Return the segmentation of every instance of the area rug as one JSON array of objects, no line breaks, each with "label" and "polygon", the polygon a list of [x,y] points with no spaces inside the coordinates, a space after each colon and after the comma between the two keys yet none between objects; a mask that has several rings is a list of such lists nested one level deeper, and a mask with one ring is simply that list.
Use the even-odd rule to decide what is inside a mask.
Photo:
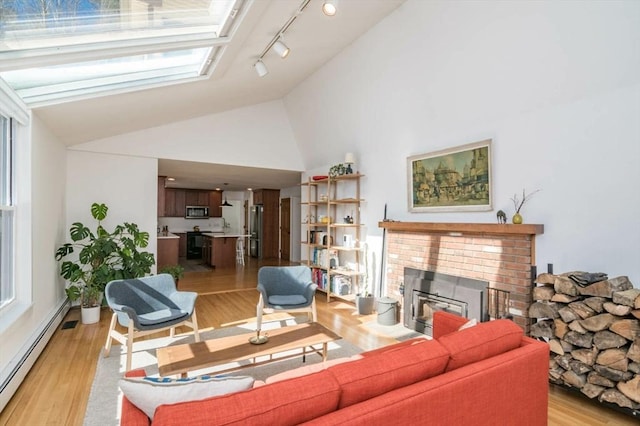
[{"label": "area rug", "polygon": [[[126,359],[126,353],[121,345],[113,345],[110,356],[106,358],[100,354],[97,361],[97,366],[87,406],[84,422],[84,426],[98,426],[119,425],[121,394],[118,384],[119,379],[124,375]],[[148,376],[158,376],[155,349],[161,347],[194,342],[193,334],[173,338],[165,337],[142,341],[134,342],[132,361],[132,369],[143,368]],[[255,367],[248,367],[224,373],[230,375],[249,375],[258,380],[263,380],[272,375],[302,366],[321,362],[321,357],[316,354],[307,354],[305,363],[302,362],[302,357],[296,357]],[[205,340],[253,332],[255,328],[255,323],[248,323],[241,326],[222,328],[201,333],[201,338]],[[328,345],[328,359],[333,359],[350,356],[362,352],[360,348],[341,339]],[[302,321],[302,317],[292,318],[264,323],[263,329],[268,330],[295,324]],[[240,363],[232,363],[210,368],[205,371],[195,371],[189,374],[191,376],[239,367]],[[278,355],[280,356],[290,354],[290,352]]]}]

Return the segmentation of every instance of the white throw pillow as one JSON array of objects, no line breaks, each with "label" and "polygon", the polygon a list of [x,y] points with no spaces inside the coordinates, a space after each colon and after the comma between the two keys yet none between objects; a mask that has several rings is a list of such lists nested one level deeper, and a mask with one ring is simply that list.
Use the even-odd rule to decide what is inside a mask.
[{"label": "white throw pillow", "polygon": [[464,324],[459,327],[458,331],[466,329],[474,326],[477,325],[477,320],[474,318],[468,321]]},{"label": "white throw pillow", "polygon": [[145,377],[124,378],[119,380],[119,385],[127,399],[152,419],[156,409],[160,405],[205,399],[211,397],[251,389],[255,380],[248,376],[212,376],[204,375],[191,378],[177,379],[167,378]]}]

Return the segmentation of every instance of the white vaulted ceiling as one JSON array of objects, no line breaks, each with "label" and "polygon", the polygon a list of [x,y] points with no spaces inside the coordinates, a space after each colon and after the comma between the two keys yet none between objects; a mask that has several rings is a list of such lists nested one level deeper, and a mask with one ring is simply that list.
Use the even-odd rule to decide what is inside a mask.
[{"label": "white vaulted ceiling", "polygon": [[301,0],[256,0],[249,3],[249,9],[213,74],[209,79],[183,84],[177,84],[127,93],[104,96],[35,108],[37,115],[62,142],[69,146],[173,122],[282,98],[297,85],[400,5],[405,0],[344,0],[339,3],[339,12],[333,17],[327,17],[321,13],[322,0],[312,0],[303,12],[286,32],[286,43],[291,49],[291,53],[284,61],[270,51],[263,59],[270,72],[260,79],[253,68],[253,64],[271,40],[301,5]]},{"label": "white vaulted ceiling", "polygon": [[[270,72],[262,78],[257,75],[253,65],[274,37],[306,1],[300,0],[245,0],[246,12],[210,77],[196,81],[168,85],[121,93],[113,93],[33,107],[35,114],[60,141],[69,147],[114,136],[275,100],[281,99],[303,81],[402,4],[406,0],[343,0],[338,3],[338,13],[332,17],[325,16],[321,11],[323,0],[310,0],[303,11],[285,32],[285,40],[292,53],[283,60],[270,50],[262,58]],[[181,187],[210,188],[229,181],[228,190],[241,190],[247,187],[283,188],[299,183],[299,171],[277,170],[160,159],[158,166],[159,174],[178,177]]]}]

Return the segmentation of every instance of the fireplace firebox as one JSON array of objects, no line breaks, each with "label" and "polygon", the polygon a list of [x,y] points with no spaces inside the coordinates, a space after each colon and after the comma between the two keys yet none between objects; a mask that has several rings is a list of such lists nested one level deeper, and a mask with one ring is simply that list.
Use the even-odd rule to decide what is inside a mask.
[{"label": "fireplace firebox", "polygon": [[406,327],[431,336],[433,311],[444,311],[467,318],[474,318],[481,322],[489,320],[488,305],[488,282],[479,280],[405,267],[404,272],[404,290],[403,305],[404,315],[403,320]]}]

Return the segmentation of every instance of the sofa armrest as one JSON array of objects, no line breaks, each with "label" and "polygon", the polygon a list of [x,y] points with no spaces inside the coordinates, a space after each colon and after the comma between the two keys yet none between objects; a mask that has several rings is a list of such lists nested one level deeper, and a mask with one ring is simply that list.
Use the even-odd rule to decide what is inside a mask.
[{"label": "sofa armrest", "polygon": [[[144,412],[139,409],[124,396],[122,398],[121,417],[120,424],[130,426],[150,426],[150,420]],[[125,377],[145,377],[147,373],[142,369],[138,369],[136,370],[132,370],[125,373]]]},{"label": "sofa armrest", "polygon": [[447,334],[457,331],[459,327],[466,323],[469,319],[462,317],[442,311],[435,311],[433,317],[433,338],[437,339]]}]

